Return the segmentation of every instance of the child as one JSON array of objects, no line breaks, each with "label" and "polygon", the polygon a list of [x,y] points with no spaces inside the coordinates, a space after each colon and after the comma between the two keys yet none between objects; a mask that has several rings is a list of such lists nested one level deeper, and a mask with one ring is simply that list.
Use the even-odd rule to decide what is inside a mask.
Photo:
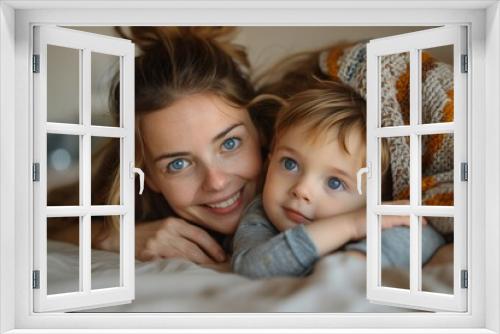
[{"label": "child", "polygon": [[[233,268],[235,272],[254,278],[276,276],[299,276],[307,274],[318,259],[350,242],[364,238],[366,234],[365,196],[358,194],[356,184],[356,173],[365,163],[365,135],[366,129],[365,102],[348,87],[332,82],[321,82],[316,87],[294,95],[278,114],[267,174],[262,196],[255,199],[246,210],[234,238]],[[409,259],[409,229],[405,227],[387,228],[409,224],[408,218],[397,216],[385,216],[381,227],[386,229],[382,234],[382,265],[408,267]],[[422,261],[426,262],[444,242],[443,238],[430,227],[423,227]],[[362,242],[348,245],[347,249],[366,252],[366,245]],[[388,166],[388,154],[382,154],[382,169],[386,170]]]}]

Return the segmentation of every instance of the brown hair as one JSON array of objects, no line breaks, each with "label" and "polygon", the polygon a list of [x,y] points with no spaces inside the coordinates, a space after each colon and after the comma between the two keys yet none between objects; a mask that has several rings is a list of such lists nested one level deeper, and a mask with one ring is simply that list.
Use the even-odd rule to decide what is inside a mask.
[{"label": "brown hair", "polygon": [[[141,54],[135,58],[135,107],[136,129],[136,167],[144,168],[144,151],[138,126],[140,118],[144,114],[167,107],[181,97],[193,94],[207,92],[217,95],[232,105],[239,107],[247,108],[256,94],[248,77],[249,63],[244,48],[229,42],[236,29],[230,27],[131,27],[128,31],[116,26],[115,31],[122,37],[130,39],[140,48]],[[92,186],[94,190],[92,196],[104,204],[119,204],[120,191],[119,161],[111,158],[118,156],[120,148],[119,141],[115,140],[104,147],[100,155],[99,173],[93,178]],[[136,195],[136,221],[158,219],[173,214],[162,194],[153,193],[146,185],[142,196]],[[120,95],[119,72],[114,77],[110,95],[110,111],[116,125],[119,125]],[[106,223],[98,238],[105,238],[105,230],[116,223],[112,217],[106,217]],[[251,114],[252,120],[258,121],[258,117]]]}]

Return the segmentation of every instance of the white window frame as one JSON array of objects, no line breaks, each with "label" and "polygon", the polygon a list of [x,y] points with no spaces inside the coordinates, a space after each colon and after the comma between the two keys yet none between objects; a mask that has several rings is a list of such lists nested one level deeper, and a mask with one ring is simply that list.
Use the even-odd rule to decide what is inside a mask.
[{"label": "white window frame", "polygon": [[[189,332],[219,333],[224,332],[302,332],[307,333],[346,332],[348,328],[357,328],[359,333],[411,332],[416,333],[500,333],[500,226],[500,180],[498,176],[500,169],[500,116],[500,7],[497,1],[308,1],[196,1],[190,0],[165,2],[151,1],[19,1],[12,0],[0,2],[0,271],[0,333],[38,333],[57,332],[108,333],[127,328],[129,333],[143,333],[167,327],[172,329],[192,328]],[[472,88],[469,92],[468,134],[469,160],[468,257],[470,261],[468,313],[352,314],[129,314],[70,314],[62,313],[32,314],[30,251],[33,213],[27,200],[31,195],[32,132],[30,56],[31,52],[30,37],[32,24],[56,24],[65,25],[326,25],[415,25],[468,24],[471,28],[471,76]],[[147,323],[149,331],[139,329]]]},{"label": "white window frame", "polygon": [[[462,72],[462,55],[467,55],[467,26],[449,25],[436,28],[371,40],[367,45],[366,55],[367,63],[367,154],[366,159],[369,170],[367,180],[367,297],[371,301],[389,305],[410,306],[425,310],[436,311],[446,310],[463,312],[467,310],[467,289],[461,287],[461,270],[467,270],[467,240],[466,236],[467,220],[467,180],[461,180],[461,163],[467,163],[467,90],[470,71]],[[422,228],[419,217],[452,217],[454,226],[453,269],[453,293],[445,294],[422,291]],[[454,105],[453,121],[449,122],[427,124],[423,123],[422,74],[421,54],[427,49],[446,45],[451,46],[453,51],[453,66],[451,70],[453,75]],[[453,140],[454,180],[454,206],[431,206],[423,204],[421,200],[422,194],[422,150],[421,135],[452,133]],[[394,288],[382,285],[381,256],[382,251],[380,221],[384,215],[404,215],[410,218],[410,246],[408,250],[410,259],[409,274],[409,289]],[[409,87],[410,123],[404,126],[382,126],[381,84],[382,70],[382,57],[402,53],[408,53],[410,80]],[[410,156],[410,177],[409,181],[410,201],[408,205],[387,205],[381,203],[382,194],[381,179],[381,138],[404,137],[410,138],[410,147],[408,152]]]},{"label": "white window frame", "polygon": [[[134,241],[135,230],[134,183],[135,126],[134,111],[134,62],[135,52],[134,45],[128,40],[51,26],[36,26],[34,30],[34,53],[39,56],[39,72],[33,75],[33,120],[34,140],[33,144],[34,162],[39,164],[39,180],[33,184],[34,205],[33,222],[33,268],[39,272],[39,287],[34,290],[34,308],[35,312],[56,311],[67,311],[128,303],[134,299],[135,279],[135,264]],[[74,217],[79,220],[79,284],[78,291],[55,294],[47,294],[47,217]],[[47,107],[48,49],[49,45],[73,49],[77,53],[80,74],[78,83],[79,97],[79,124],[50,122],[47,117]],[[57,134],[79,136],[79,204],[70,206],[47,206],[47,138],[49,134]],[[92,289],[91,264],[91,242],[92,216],[119,216],[119,227],[120,239],[119,286],[102,289]],[[118,127],[100,126],[92,124],[91,92],[92,88],[91,73],[92,54],[96,52],[117,57],[120,74],[120,123]],[[119,160],[120,186],[120,203],[116,205],[91,205],[92,138],[113,138],[120,142]]]}]

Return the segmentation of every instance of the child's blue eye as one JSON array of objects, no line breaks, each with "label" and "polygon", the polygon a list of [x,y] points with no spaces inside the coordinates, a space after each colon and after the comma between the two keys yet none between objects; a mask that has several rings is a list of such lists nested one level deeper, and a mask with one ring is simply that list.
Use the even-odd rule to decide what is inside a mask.
[{"label": "child's blue eye", "polygon": [[294,171],[298,170],[298,165],[296,161],[290,158],[284,157],[281,161],[283,168],[289,171]]},{"label": "child's blue eye", "polygon": [[222,145],[224,150],[228,151],[232,151],[239,147],[241,143],[241,139],[234,137],[232,137],[224,141]]},{"label": "child's blue eye", "polygon": [[167,166],[167,170],[170,172],[177,172],[182,170],[186,168],[191,164],[188,160],[184,159],[176,159],[168,164]]},{"label": "child's blue eye", "polygon": [[334,190],[340,190],[338,189],[344,190],[345,188],[344,184],[343,183],[340,179],[336,177],[333,177],[328,180],[328,187]]}]

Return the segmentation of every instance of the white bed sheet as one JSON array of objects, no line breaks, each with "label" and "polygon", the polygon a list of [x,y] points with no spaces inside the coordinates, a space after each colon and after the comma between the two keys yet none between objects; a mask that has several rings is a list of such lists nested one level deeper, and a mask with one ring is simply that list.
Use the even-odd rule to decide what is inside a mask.
[{"label": "white bed sheet", "polygon": [[[232,273],[222,272],[207,268],[179,259],[161,260],[150,262],[136,262],[135,300],[129,304],[95,309],[90,312],[279,312],[406,312],[410,310],[375,304],[366,301],[366,262],[358,257],[350,256],[343,252],[338,252],[319,260],[312,275],[301,278],[286,278],[282,277],[262,280],[252,280]],[[78,260],[78,248],[73,245],[52,241],[48,241],[48,279],[49,291],[70,291],[77,286]],[[118,254],[108,252],[92,250],[92,288],[111,286],[116,284],[119,271]],[[451,263],[432,267],[424,270],[423,281],[424,286],[441,291],[449,289],[453,271]],[[393,282],[408,281],[407,274],[397,270],[391,270],[386,275]]]}]

